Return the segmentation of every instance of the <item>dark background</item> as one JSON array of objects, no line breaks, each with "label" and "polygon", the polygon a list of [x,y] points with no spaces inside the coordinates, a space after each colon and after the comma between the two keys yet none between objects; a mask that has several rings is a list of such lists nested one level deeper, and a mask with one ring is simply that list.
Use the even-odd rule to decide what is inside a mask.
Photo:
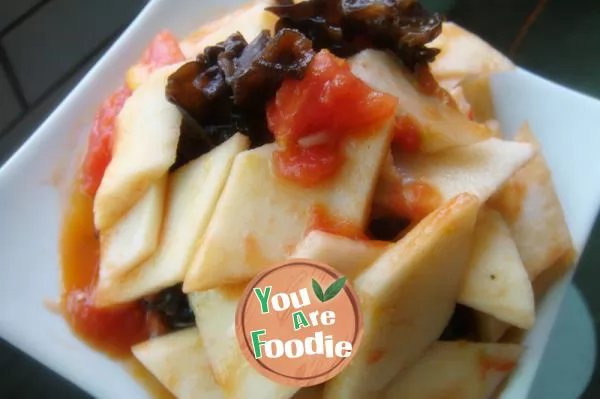
[{"label": "dark background", "polygon": [[[0,0],[0,165],[4,162],[30,135],[77,83],[145,5],[146,0]],[[523,67],[550,79],[595,97],[600,97],[600,1],[594,0],[429,0],[422,2],[430,8],[442,11],[451,19],[480,35]],[[0,398],[89,398],[85,393],[21,353],[0,339]],[[597,223],[575,277],[575,285],[583,295],[589,308],[597,331],[600,318],[600,293],[598,289],[598,267],[600,263],[600,223]],[[600,374],[597,367],[593,378],[583,398],[600,398]],[[537,17],[519,44],[515,42],[527,20],[537,8]]]}]

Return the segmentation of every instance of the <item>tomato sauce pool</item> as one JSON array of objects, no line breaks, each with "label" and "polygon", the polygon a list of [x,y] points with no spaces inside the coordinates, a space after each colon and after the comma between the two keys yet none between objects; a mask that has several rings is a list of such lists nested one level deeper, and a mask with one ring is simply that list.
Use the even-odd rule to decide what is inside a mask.
[{"label": "tomato sauce pool", "polygon": [[147,339],[161,331],[162,325],[151,313],[146,311],[141,301],[108,308],[98,308],[93,305],[94,289],[97,280],[100,249],[93,222],[93,199],[77,189],[73,195],[69,209],[65,217],[60,246],[62,266],[62,279],[63,285],[62,304],[65,317],[74,332],[89,344],[112,357],[123,358],[131,355],[131,346]]}]

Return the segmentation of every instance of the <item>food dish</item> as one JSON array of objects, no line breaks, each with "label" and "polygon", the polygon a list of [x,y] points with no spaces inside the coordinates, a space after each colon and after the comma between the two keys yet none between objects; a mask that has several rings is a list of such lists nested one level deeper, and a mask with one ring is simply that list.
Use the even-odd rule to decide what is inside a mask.
[{"label": "food dish", "polygon": [[[479,191],[479,189],[475,190],[477,195],[483,196],[488,195],[490,194],[486,194],[486,190],[484,186],[482,189],[484,191]],[[451,187],[448,189],[450,193],[451,192],[453,188]],[[518,162],[524,162],[526,161],[522,160]],[[527,158],[527,154],[523,157],[526,158]],[[487,191],[489,192],[490,190],[488,189]],[[528,148],[526,147],[521,147],[524,148]],[[513,173],[508,173],[511,174]],[[475,188],[477,188],[476,186]]]}]

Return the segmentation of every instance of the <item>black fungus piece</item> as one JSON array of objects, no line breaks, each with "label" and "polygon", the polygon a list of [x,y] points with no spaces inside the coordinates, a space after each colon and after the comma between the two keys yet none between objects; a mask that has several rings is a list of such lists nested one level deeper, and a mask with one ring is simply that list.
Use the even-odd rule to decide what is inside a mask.
[{"label": "black fungus piece", "polygon": [[187,299],[187,295],[183,293],[181,284],[177,284],[143,300],[146,309],[159,315],[161,319],[169,329],[171,331],[186,328],[195,325],[195,317]]},{"label": "black fungus piece", "polygon": [[378,217],[370,220],[368,228],[369,236],[372,240],[389,241],[395,241],[401,232],[410,225],[410,220],[397,217]]},{"label": "black fungus piece", "polygon": [[285,78],[301,79],[314,55],[311,42],[301,33],[295,30],[282,29],[273,38],[267,30],[260,33],[251,43],[247,43],[241,34],[235,33],[223,42],[208,47],[193,61],[183,65],[169,77],[166,89],[167,99],[178,107],[184,117],[178,146],[176,162],[170,170],[174,170],[222,143],[238,131],[247,135],[250,139],[253,147],[273,141],[273,137],[268,131],[266,119],[266,103],[272,98]]},{"label": "black fungus piece", "polygon": [[470,308],[459,304],[457,304],[451,319],[442,334],[440,338],[441,341],[455,341],[460,340],[477,341],[478,337],[475,327],[475,322],[473,312]]},{"label": "black fungus piece", "polygon": [[341,57],[348,57],[364,49],[371,48],[390,50],[400,58],[409,69],[414,70],[417,65],[432,62],[440,51],[425,46],[441,33],[443,18],[438,14],[429,14],[418,2],[411,0],[310,0],[292,5],[277,5],[266,8],[280,18],[276,25],[276,30],[287,28],[297,29],[311,39],[316,50],[326,48]]}]

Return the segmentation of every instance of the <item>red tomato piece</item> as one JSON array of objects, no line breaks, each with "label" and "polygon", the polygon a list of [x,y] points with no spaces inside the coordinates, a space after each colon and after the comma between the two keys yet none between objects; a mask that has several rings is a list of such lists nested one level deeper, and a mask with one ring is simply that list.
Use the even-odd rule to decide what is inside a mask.
[{"label": "red tomato piece", "polygon": [[176,63],[184,60],[185,59],[178,42],[175,36],[170,32],[165,30],[158,33],[154,39],[151,42],[143,54],[141,60],[141,64],[148,66],[150,72],[160,67]]},{"label": "red tomato piece", "polygon": [[149,339],[151,334],[148,328],[147,313],[140,301],[119,306],[106,308],[98,308],[93,305],[92,295],[87,291],[74,290],[69,292],[65,299],[65,314],[72,328],[94,346],[100,347],[111,355],[118,357],[130,354],[131,346]]},{"label": "red tomato piece", "polygon": [[[341,144],[345,137],[354,134],[388,118],[394,113],[397,103],[394,97],[374,90],[352,74],[349,65],[324,49],[315,56],[302,80],[289,79],[283,82],[274,99],[267,107],[267,117],[268,125],[282,149],[274,154],[275,171],[282,176],[305,186],[311,186],[329,178],[334,175],[343,162],[343,156],[339,155]],[[315,146],[303,145],[301,139],[316,135],[325,135]]]},{"label": "red tomato piece", "polygon": [[112,146],[116,117],[121,110],[126,100],[132,94],[127,86],[123,86],[114,93],[103,105],[96,115],[93,126],[89,135],[87,152],[83,163],[82,178],[82,190],[90,196],[94,196],[99,186],[105,171],[112,157]]},{"label": "red tomato piece", "polygon": [[421,141],[421,128],[418,123],[418,122],[408,115],[404,115],[395,118],[393,142],[399,145],[403,152],[414,153],[420,151]]}]

